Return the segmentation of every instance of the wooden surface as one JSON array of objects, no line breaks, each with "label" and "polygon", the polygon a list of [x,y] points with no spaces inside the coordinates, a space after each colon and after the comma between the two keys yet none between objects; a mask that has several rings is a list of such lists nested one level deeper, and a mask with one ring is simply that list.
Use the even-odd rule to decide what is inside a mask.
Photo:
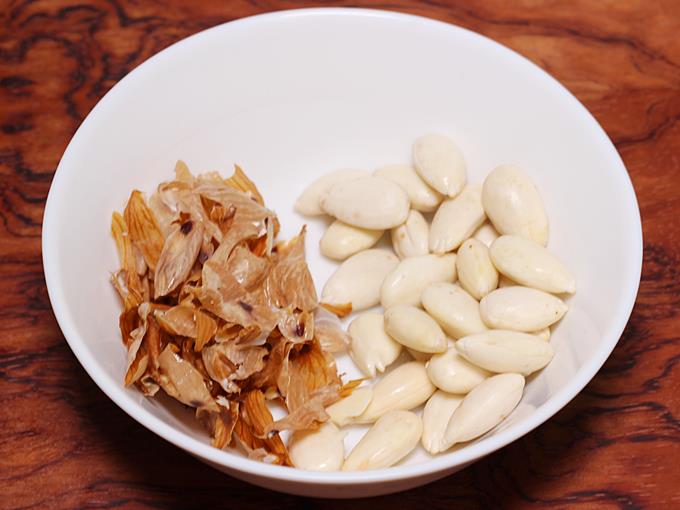
[{"label": "wooden surface", "polygon": [[[294,498],[249,486],[210,469],[152,434],[123,413],[93,384],[70,351],[54,319],[46,293],[40,254],[41,216],[53,172],[73,132],[97,101],[129,70],[169,44],[202,29],[240,17],[283,8],[301,7],[303,3],[276,0],[184,2],[180,0],[143,1],[89,0],[82,1],[0,1],[0,403],[0,508],[341,508],[347,503]],[[522,1],[496,0],[469,2],[394,0],[388,3],[357,1],[350,4],[400,10],[445,20],[483,33],[527,56],[567,86],[593,113],[614,141],[628,168],[639,198],[644,226],[645,250],[643,274],[637,305],[619,345],[598,375],[571,404],[534,432],[462,472],[428,486],[399,495],[355,502],[353,508],[680,508],[680,221],[680,2],[640,0]]]}]

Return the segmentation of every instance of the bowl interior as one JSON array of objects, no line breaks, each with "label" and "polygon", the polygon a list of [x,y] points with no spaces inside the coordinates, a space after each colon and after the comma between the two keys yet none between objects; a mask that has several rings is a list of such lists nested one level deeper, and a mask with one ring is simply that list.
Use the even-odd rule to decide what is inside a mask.
[{"label": "bowl interior", "polygon": [[[615,345],[630,312],[639,281],[641,244],[640,223],[634,194],[623,165],[603,131],[581,105],[555,81],[525,59],[484,38],[464,30],[422,18],[360,10],[310,10],[267,15],[228,24],[191,37],[156,56],[126,77],[97,105],[74,138],[62,160],[49,197],[44,226],[44,261],[51,300],[61,327],[78,358],[102,389],[131,415],[167,439],[217,464],[302,480],[363,481],[441,469],[471,461],[530,430],[559,409],[585,385]],[[195,172],[214,170],[230,173],[234,162],[241,165],[261,189],[268,205],[279,214],[283,237],[293,236],[305,222],[309,225],[308,260],[319,290],[336,265],[318,255],[317,244],[327,221],[299,217],[291,208],[300,191],[317,176],[339,167],[373,168],[390,163],[409,163],[412,140],[427,132],[447,132],[459,143],[467,161],[469,182],[480,182],[495,165],[512,162],[524,168],[540,188],[550,219],[550,247],[577,276],[578,292],[568,301],[571,309],[550,340],[557,351],[553,362],[529,382],[520,408],[503,425],[479,441],[433,460],[421,450],[408,457],[405,466],[360,477],[345,473],[313,474],[254,464],[231,453],[210,450],[207,437],[188,411],[165,400],[149,400],[122,386],[125,358],[117,326],[119,303],[108,281],[109,272],[117,268],[116,248],[109,234],[110,212],[121,209],[133,187],[150,192],[158,182],[170,178],[176,159],[184,159]],[[343,359],[340,366],[353,376],[357,371]],[[357,439],[358,430],[349,435],[347,448]]]}]

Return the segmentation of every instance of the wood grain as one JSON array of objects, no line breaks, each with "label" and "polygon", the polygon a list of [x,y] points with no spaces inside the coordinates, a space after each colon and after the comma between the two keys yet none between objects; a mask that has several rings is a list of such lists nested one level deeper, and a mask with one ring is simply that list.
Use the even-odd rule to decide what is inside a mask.
[{"label": "wood grain", "polygon": [[[40,254],[40,222],[53,172],[70,137],[91,108],[127,72],[159,50],[192,33],[229,20],[268,11],[304,6],[307,2],[276,0],[183,2],[179,0],[4,1],[0,2],[0,335],[0,508],[341,508],[347,503],[298,498],[268,492],[219,474],[153,435],[124,414],[95,387],[70,351],[55,322],[46,293]],[[637,192],[643,217],[645,248],[643,275],[637,304],[619,345],[598,375],[576,399],[540,428],[501,451],[442,481],[398,495],[354,502],[354,508],[662,508],[680,508],[680,221],[680,36],[680,3],[676,0],[483,1],[395,0],[390,3],[365,0],[334,3],[405,11],[444,20],[478,31],[522,53],[564,83],[595,115],[621,152]]]}]

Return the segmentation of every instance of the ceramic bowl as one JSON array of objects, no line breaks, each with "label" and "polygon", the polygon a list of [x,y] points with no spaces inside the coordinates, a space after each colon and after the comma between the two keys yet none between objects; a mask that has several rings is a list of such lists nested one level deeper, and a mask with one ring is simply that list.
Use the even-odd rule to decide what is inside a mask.
[{"label": "ceramic bowl", "polygon": [[[642,238],[638,204],[626,170],[609,138],[591,115],[563,86],[525,58],[483,36],[445,23],[398,13],[348,9],[312,9],[266,14],[221,25],[178,42],[145,62],[120,81],[95,107],[73,137],[57,169],[46,206],[43,233],[43,261],[50,299],[58,322],[75,355],[96,384],[130,416],[162,438],[232,476],[278,491],[324,497],[355,497],[381,494],[412,488],[453,473],[528,433],[561,409],[589,382],[618,342],[635,300],[641,269]],[[279,214],[283,237],[295,236],[304,222],[309,223],[308,260],[319,289],[336,265],[318,254],[317,243],[327,222],[303,218],[293,211],[294,200],[305,186],[321,174],[340,167],[373,169],[385,164],[411,161],[412,140],[427,132],[444,132],[457,141],[467,160],[469,181],[480,182],[497,164],[512,163],[521,166],[540,188],[550,220],[550,247],[576,275],[579,290],[569,301],[570,311],[552,335],[556,356],[547,368],[529,380],[521,405],[502,425],[480,439],[433,458],[418,450],[396,467],[365,472],[310,472],[251,461],[236,452],[215,450],[191,412],[166,399],[149,399],[122,385],[126,356],[116,327],[120,306],[107,277],[117,266],[116,249],[108,231],[112,211],[121,210],[132,188],[152,191],[157,183],[170,178],[177,158],[186,161],[194,172],[218,170],[230,175],[234,163],[240,164],[258,185],[268,205]],[[361,436],[358,428],[347,436],[347,450]],[[347,359],[339,360],[340,368],[354,373]]]}]

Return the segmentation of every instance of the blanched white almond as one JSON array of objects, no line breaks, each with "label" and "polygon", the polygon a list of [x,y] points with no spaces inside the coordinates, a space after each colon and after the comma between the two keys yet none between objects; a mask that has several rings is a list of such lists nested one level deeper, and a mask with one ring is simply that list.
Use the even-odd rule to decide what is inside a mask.
[{"label": "blanched white almond", "polygon": [[462,401],[464,396],[447,393],[439,390],[433,394],[425,405],[422,417],[423,427],[421,442],[426,451],[434,455],[441,451],[441,446],[448,423],[451,417]]},{"label": "blanched white almond", "polygon": [[380,295],[381,287],[387,274],[397,267],[398,259],[391,251],[380,249],[370,249],[358,253],[346,259],[328,280],[322,290],[321,302],[338,306],[351,303],[353,311],[362,310],[377,305],[380,301]]},{"label": "blanched white almond", "polygon": [[531,335],[532,334],[546,341],[549,341],[551,337],[551,330],[549,326],[538,331],[531,332]]},{"label": "blanched white almond", "polygon": [[543,246],[547,245],[548,235],[548,221],[543,202],[536,187],[530,178],[520,169],[511,165],[503,165],[496,168],[488,175],[483,184],[482,201],[486,213],[496,229],[501,234],[516,235],[533,241]]},{"label": "blanched white almond", "polygon": [[574,293],[576,289],[576,283],[574,278],[561,261],[541,245],[519,236],[503,235],[493,242],[490,248],[491,259],[498,271],[521,285],[532,287],[552,293]]},{"label": "blanched white almond", "polygon": [[406,348],[407,351],[414,360],[419,361],[426,363],[431,358],[432,354],[433,353],[426,353],[418,351],[414,349],[408,348]]},{"label": "blanched white almond", "polygon": [[422,421],[415,413],[401,410],[396,410],[385,414],[374,424],[352,450],[342,466],[342,471],[350,471],[376,469],[392,466],[409,454],[417,445],[422,433]]},{"label": "blanched white almond", "polygon": [[416,170],[422,179],[434,189],[443,194],[452,197],[458,194],[464,187],[466,180],[466,164],[461,151],[451,139],[439,134],[428,134],[416,140],[413,146],[413,157]]},{"label": "blanched white almond", "polygon": [[428,285],[438,282],[452,282],[456,280],[455,254],[437,255],[431,254],[403,259],[385,278],[380,291],[380,302],[385,309],[398,304],[409,304],[415,306],[419,306],[421,302],[421,294]]},{"label": "blanched white almond", "polygon": [[441,446],[441,452],[457,443],[471,440],[480,436],[492,429],[511,413],[521,399],[524,387],[524,377],[515,373],[508,373],[494,376],[487,379],[472,390],[455,410],[447,426]]},{"label": "blanched white almond", "polygon": [[429,235],[429,249],[434,253],[444,253],[456,250],[462,242],[472,236],[475,231],[485,221],[485,215],[481,200],[481,185],[467,185],[457,197],[446,199],[439,207],[433,218]]},{"label": "blanched white almond", "polygon": [[395,340],[403,345],[424,353],[437,353],[444,352],[447,347],[447,340],[444,333],[438,323],[425,312],[420,309],[410,305],[396,305],[387,309],[385,313],[385,330]]},{"label": "blanched white almond", "polygon": [[402,187],[409,197],[412,209],[423,212],[433,212],[445,197],[432,188],[421,178],[413,167],[409,165],[388,165],[375,170],[374,175],[380,177],[390,180]]},{"label": "blanched white almond", "polygon": [[544,367],[551,361],[554,351],[550,344],[534,335],[508,330],[492,330],[462,338],[456,342],[456,347],[460,355],[470,362],[491,372],[502,373],[512,372],[527,375]]},{"label": "blanched white almond", "polygon": [[319,243],[320,250],[323,255],[336,260],[343,260],[363,250],[370,248],[377,243],[384,231],[365,229],[349,225],[338,220],[335,220],[324,233]]},{"label": "blanched white almond", "polygon": [[373,176],[368,176],[339,182],[330,187],[319,199],[320,206],[325,212],[347,224],[368,229],[389,229],[400,225],[405,222],[409,211],[409,198],[399,185],[389,180]]},{"label": "blanched white almond", "polygon": [[367,312],[354,319],[350,324],[348,330],[351,340],[349,352],[354,362],[363,373],[371,377],[375,376],[377,372],[381,372],[398,358],[402,350],[402,345],[389,336],[385,330],[383,314],[374,312]]},{"label": "blanched white almond", "polygon": [[567,305],[559,298],[546,292],[524,286],[511,286],[495,290],[484,297],[480,303],[480,312],[482,319],[488,327],[495,329],[505,329],[528,332],[533,332],[547,327],[561,319],[568,309]]},{"label": "blanched white almond", "polygon": [[450,393],[461,394],[467,393],[491,375],[491,373],[470,363],[460,356],[455,347],[451,347],[446,352],[433,355],[427,364],[426,369],[432,383],[440,389]]},{"label": "blanched white almond", "polygon": [[335,471],[341,469],[344,459],[344,444],[343,439],[346,434],[342,432],[331,422],[325,422],[316,430],[301,430],[294,432],[288,445],[288,452],[293,465],[300,469],[315,471]]},{"label": "blanched white almond", "polygon": [[429,253],[428,244],[429,226],[422,214],[415,210],[411,210],[405,223],[391,230],[391,235],[392,245],[395,252],[400,259],[416,256],[425,255]]},{"label": "blanched white almond", "polygon": [[359,423],[371,423],[387,412],[394,410],[407,410],[415,408],[425,402],[436,389],[428,378],[424,363],[415,361],[402,364],[389,372],[373,387],[373,397],[368,407],[355,421]]},{"label": "blanched white almond", "polygon": [[459,282],[462,288],[472,295],[475,299],[479,300],[493,290],[498,287],[499,274],[492,262],[490,257],[489,250],[482,242],[475,239],[468,239],[462,244],[457,253],[456,263]]},{"label": "blanched white almond", "polygon": [[321,195],[325,193],[330,187],[337,183],[342,181],[370,175],[367,171],[350,169],[340,169],[327,174],[321,177],[308,186],[299,197],[296,202],[294,207],[297,212],[309,216],[321,215],[325,213],[321,208],[319,201]]},{"label": "blanched white almond", "polygon": [[422,293],[422,304],[425,309],[439,324],[446,334],[455,339],[484,331],[488,329],[481,319],[478,302],[464,290],[457,285],[449,283],[435,283],[428,286]]},{"label": "blanched white almond", "polygon": [[490,222],[487,221],[479,227],[472,237],[485,244],[488,248],[494,240],[499,237],[498,233]]},{"label": "blanched white almond", "polygon": [[372,398],[373,392],[371,387],[366,386],[354,389],[350,395],[336,402],[325,409],[330,418],[337,426],[342,427],[352,422],[354,418],[362,414],[368,406]]}]

